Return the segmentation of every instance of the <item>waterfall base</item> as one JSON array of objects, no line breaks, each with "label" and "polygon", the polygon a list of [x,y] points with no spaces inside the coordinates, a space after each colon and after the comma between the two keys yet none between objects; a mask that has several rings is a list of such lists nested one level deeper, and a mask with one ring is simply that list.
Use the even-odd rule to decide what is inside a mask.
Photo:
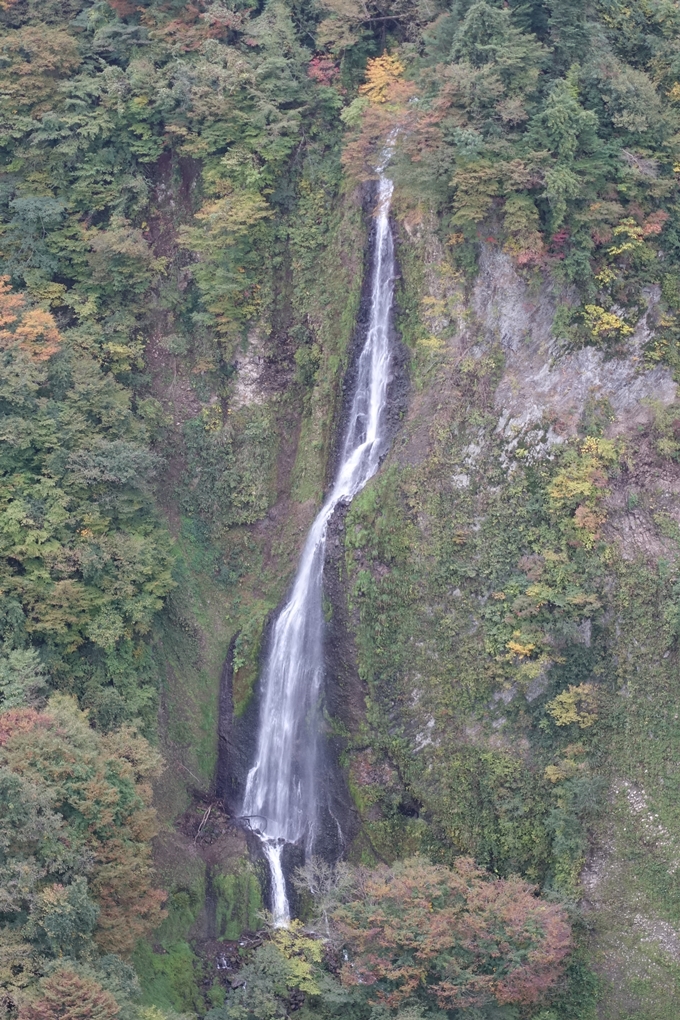
[{"label": "waterfall base", "polygon": [[264,854],[269,864],[271,879],[271,910],[275,927],[287,927],[291,920],[290,909],[283,869],[282,856],[285,844],[282,840],[275,842],[263,837],[261,841]]}]

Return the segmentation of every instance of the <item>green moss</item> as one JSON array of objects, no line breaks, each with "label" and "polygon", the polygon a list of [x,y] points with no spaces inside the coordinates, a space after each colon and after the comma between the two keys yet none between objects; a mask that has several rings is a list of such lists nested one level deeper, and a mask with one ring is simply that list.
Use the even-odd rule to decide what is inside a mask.
[{"label": "green moss", "polygon": [[185,512],[196,514],[211,525],[213,533],[217,535],[236,525],[251,524],[263,517],[274,500],[274,468],[276,460],[278,438],[273,411],[267,404],[227,411],[226,420],[218,403],[204,408],[200,415],[184,425],[187,453],[187,475],[182,496],[182,506]]},{"label": "green moss", "polygon": [[273,607],[271,603],[266,603],[258,600],[250,604],[248,618],[244,620],[234,646],[233,665],[233,694],[235,715],[240,716],[247,706],[257,680],[259,668],[262,638],[267,618]]},{"label": "green moss", "polygon": [[198,917],[204,905],[206,884],[206,868],[202,860],[196,859],[189,865],[183,862],[182,884],[175,883],[171,886],[166,904],[167,916],[155,935],[157,943],[167,948],[185,939]]},{"label": "green moss", "polygon": [[304,410],[291,481],[291,494],[300,504],[310,500],[320,504],[325,486],[329,457],[335,437],[343,374],[346,367],[350,340],[354,332],[359,307],[363,274],[360,255],[364,246],[364,228],[358,204],[344,201],[329,217],[330,244],[321,255],[320,264],[307,269],[295,290],[294,301],[297,313],[315,324],[315,344],[318,349],[318,366],[313,378],[313,386],[304,396]]},{"label": "green moss", "polygon": [[152,1005],[171,1011],[194,1013],[204,1013],[205,1004],[201,989],[203,975],[201,962],[196,956],[187,942],[178,942],[165,947],[162,953],[156,952],[147,943],[140,943],[134,955],[134,963],[142,989],[142,1002],[146,1005]]},{"label": "green moss", "polygon": [[245,860],[237,871],[213,876],[212,881],[213,890],[216,896],[216,933],[218,938],[236,940],[244,930],[256,930],[260,925],[259,915],[263,907],[259,882],[249,863]]}]

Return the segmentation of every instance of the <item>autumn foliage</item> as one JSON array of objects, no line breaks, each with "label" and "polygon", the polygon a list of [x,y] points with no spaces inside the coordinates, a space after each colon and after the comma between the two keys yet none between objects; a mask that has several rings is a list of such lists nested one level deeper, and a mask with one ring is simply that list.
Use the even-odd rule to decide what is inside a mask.
[{"label": "autumn foliage", "polygon": [[563,963],[571,947],[571,932],[563,908],[537,898],[535,888],[518,878],[492,879],[469,859],[459,858],[452,869],[416,857],[360,875],[353,900],[335,910],[334,923],[349,952],[341,972],[344,985],[370,987],[373,1000],[394,1007],[421,992],[431,995],[441,1009],[458,1009],[490,1003],[527,1005],[539,1002],[560,978]]},{"label": "autumn foliage", "polygon": [[365,83],[359,87],[359,93],[373,103],[383,103],[387,101],[390,90],[403,74],[405,66],[397,59],[387,54],[368,60]]},{"label": "autumn foliage", "polygon": [[[0,764],[45,794],[66,824],[66,835],[60,845],[88,862],[88,892],[98,908],[94,939],[102,951],[129,955],[139,939],[149,934],[162,921],[165,894],[154,887],[150,840],[157,832],[155,812],[151,807],[151,779],[159,774],[160,757],[131,726],[103,736],[91,729],[86,714],[78,710],[72,699],[56,695],[42,713],[30,708],[16,709],[0,714]],[[40,874],[36,872],[37,887],[32,895],[40,897]],[[55,875],[60,873],[57,859]]]},{"label": "autumn foliage", "polygon": [[343,151],[342,162],[348,174],[358,180],[368,180],[376,177],[375,168],[378,164],[387,139],[402,130],[407,128],[414,115],[409,103],[415,92],[414,84],[403,78],[404,68],[400,61],[386,54],[368,61],[364,83],[359,90],[360,95],[354,104],[363,104],[358,124],[358,131],[349,139]]},{"label": "autumn foliage", "polygon": [[49,717],[31,708],[16,708],[0,714],[0,748],[4,746],[12,737],[24,733],[29,733],[37,727],[41,727],[49,724]]},{"label": "autumn foliage", "polygon": [[80,977],[71,970],[65,969],[57,972],[42,982],[40,997],[22,1007],[18,1014],[18,1020],[113,1020],[119,1014],[119,1007],[113,996],[92,979]]},{"label": "autumn foliage", "polygon": [[308,66],[308,74],[310,78],[318,84],[327,87],[332,87],[336,82],[340,75],[340,69],[338,63],[330,57],[324,56],[316,56],[310,62]]},{"label": "autumn foliage", "polygon": [[24,294],[12,292],[8,282],[10,277],[2,276],[0,280],[0,350],[18,349],[28,355],[31,361],[37,362],[46,361],[60,349],[61,338],[53,317],[50,313],[38,308],[28,308]]}]

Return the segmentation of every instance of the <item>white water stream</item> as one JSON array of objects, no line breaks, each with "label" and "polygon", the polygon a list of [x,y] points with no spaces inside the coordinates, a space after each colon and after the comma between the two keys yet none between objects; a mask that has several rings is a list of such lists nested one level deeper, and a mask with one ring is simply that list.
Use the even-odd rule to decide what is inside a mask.
[{"label": "white water stream", "polygon": [[255,764],[249,771],[241,814],[261,840],[271,871],[272,909],[275,925],[286,926],[291,917],[282,864],[283,847],[287,843],[302,843],[310,853],[314,841],[319,807],[318,770],[319,696],[324,670],[322,585],[328,522],[339,503],[349,503],[376,472],[385,449],[384,414],[392,361],[389,338],[395,269],[393,241],[389,220],[389,209],[394,184],[382,173],[391,153],[388,149],[379,171],[378,197],[372,257],[373,272],[369,325],[364,345],[358,360],[355,388],[334,486],[308,533],[291,594],[276,620],[262,677],[262,699]]}]

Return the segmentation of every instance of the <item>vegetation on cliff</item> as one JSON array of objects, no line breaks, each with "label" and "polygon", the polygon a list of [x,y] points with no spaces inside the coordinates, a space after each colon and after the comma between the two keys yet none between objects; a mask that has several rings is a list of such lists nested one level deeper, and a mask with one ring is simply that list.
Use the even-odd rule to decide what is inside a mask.
[{"label": "vegetation on cliff", "polygon": [[[176,1011],[233,1018],[301,1016],[525,1018],[671,1020],[678,983],[677,805],[678,511],[679,416],[668,389],[680,363],[680,20],[674,0],[229,0],[0,0],[0,1004],[11,1017],[154,1020]],[[241,843],[200,843],[213,798],[219,663],[232,647],[234,715],[247,722],[265,621],[280,599],[327,476],[362,277],[361,184],[372,177],[377,152],[396,128],[395,203],[400,270],[397,326],[410,353],[411,401],[389,461],[348,512],[336,566],[345,603],[327,608],[347,620],[348,705],[330,721],[360,823],[349,854],[356,871],[320,882],[308,871],[300,905],[310,927],[275,933],[233,970],[216,971],[217,950],[257,923],[259,895]],[[539,377],[512,360],[532,332],[498,325],[476,294],[483,276],[503,278],[508,306],[532,303],[555,337],[540,378],[560,362],[593,382],[592,390],[522,418],[508,393]],[[157,878],[151,868],[151,779],[156,782],[163,813]],[[624,361],[631,371],[617,386],[641,393],[633,410],[600,380]],[[154,743],[161,739],[169,765],[162,779]]]}]

